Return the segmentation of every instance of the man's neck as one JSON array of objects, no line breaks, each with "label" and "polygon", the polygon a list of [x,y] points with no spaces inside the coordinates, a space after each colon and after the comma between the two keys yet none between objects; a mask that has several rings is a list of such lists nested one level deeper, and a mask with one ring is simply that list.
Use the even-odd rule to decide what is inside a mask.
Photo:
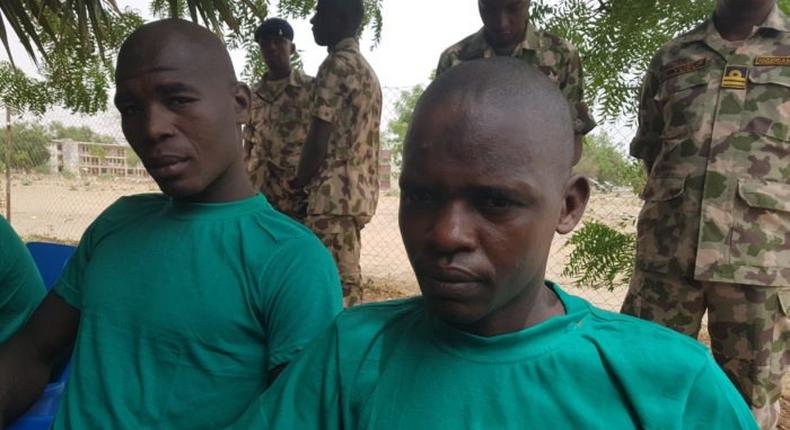
[{"label": "man's neck", "polygon": [[269,69],[266,75],[266,80],[271,81],[278,81],[287,78],[291,75],[292,71],[289,67],[281,70]]},{"label": "man's neck", "polygon": [[496,56],[511,56],[519,45],[523,43],[524,39],[526,39],[528,29],[528,25],[522,34],[513,42],[509,44],[497,46],[491,42],[486,33],[484,31],[484,36],[488,44],[492,49]]},{"label": "man's neck", "polygon": [[343,41],[349,38],[354,37],[353,34],[352,35],[342,36],[336,40],[332,41],[332,43],[328,44],[327,47],[328,51],[334,51],[339,44]]},{"label": "man's neck", "polygon": [[564,315],[565,311],[564,306],[555,292],[542,280],[535,285],[524,290],[524,292],[483,319],[471,325],[457,328],[479,336],[490,337],[519,331],[539,324],[555,316]]},{"label": "man's neck", "polygon": [[240,160],[232,165],[211,184],[201,192],[195,195],[180,199],[187,202],[198,203],[226,203],[243,200],[253,196],[257,193],[253,188],[247,175],[243,162]]},{"label": "man's neck", "polygon": [[761,8],[748,8],[740,9],[726,6],[723,2],[720,2],[714,14],[714,22],[719,33],[725,40],[732,41],[744,40],[751,35],[754,27],[762,24],[773,9],[775,2],[766,2]]}]

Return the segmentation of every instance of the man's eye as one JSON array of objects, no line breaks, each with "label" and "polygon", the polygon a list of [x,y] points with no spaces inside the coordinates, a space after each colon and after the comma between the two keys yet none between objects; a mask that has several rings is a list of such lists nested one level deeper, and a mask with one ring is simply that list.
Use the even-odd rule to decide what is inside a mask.
[{"label": "man's eye", "polygon": [[436,198],[434,194],[428,191],[422,190],[411,190],[407,191],[404,191],[403,194],[406,201],[410,203],[421,204],[429,204],[435,202]]},{"label": "man's eye", "polygon": [[135,115],[141,112],[141,110],[139,106],[133,105],[121,105],[117,107],[119,111],[122,115],[127,116]]},{"label": "man's eye", "polygon": [[510,207],[515,206],[514,202],[508,199],[499,197],[484,197],[481,202],[483,207],[488,208],[501,209]]},{"label": "man's eye", "polygon": [[193,99],[185,97],[171,97],[168,102],[169,106],[174,107],[181,107],[186,105],[192,102],[194,100]]}]

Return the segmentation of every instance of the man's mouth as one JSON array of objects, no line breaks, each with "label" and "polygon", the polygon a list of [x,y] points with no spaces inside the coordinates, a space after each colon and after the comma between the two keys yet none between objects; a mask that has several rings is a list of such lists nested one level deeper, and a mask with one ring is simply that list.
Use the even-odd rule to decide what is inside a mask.
[{"label": "man's mouth", "polygon": [[148,171],[152,177],[160,179],[170,179],[181,175],[187,166],[189,159],[186,157],[171,155],[151,157],[146,164]]},{"label": "man's mouth", "polygon": [[420,270],[417,275],[424,294],[429,296],[452,300],[453,299],[459,300],[467,298],[477,294],[482,286],[484,279],[473,272],[461,267],[437,267],[424,270]]}]

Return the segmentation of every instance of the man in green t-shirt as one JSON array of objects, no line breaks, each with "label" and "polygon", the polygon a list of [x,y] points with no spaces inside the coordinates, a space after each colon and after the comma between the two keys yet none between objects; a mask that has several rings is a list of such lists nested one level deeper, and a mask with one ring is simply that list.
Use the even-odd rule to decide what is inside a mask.
[{"label": "man in green t-shirt", "polygon": [[0,342],[4,342],[21,327],[43,299],[46,293],[41,276],[28,250],[4,218],[0,216]]},{"label": "man in green t-shirt", "polygon": [[165,20],[146,24],[130,35],[121,47],[117,63],[115,104],[120,112],[124,135],[164,194],[139,195],[121,198],[98,217],[85,233],[61,279],[23,329],[0,348],[0,428],[27,408],[46,382],[54,359],[73,343],[72,374],[54,424],[55,429],[114,429],[118,428],[215,429],[232,423],[316,334],[325,330],[342,307],[338,275],[330,254],[310,231],[273,209],[251,186],[243,164],[240,126],[249,119],[250,90],[237,80],[228,54],[221,41],[209,31],[185,20]]},{"label": "man in green t-shirt", "polygon": [[574,141],[569,108],[560,91],[540,71],[513,58],[466,62],[445,72],[427,89],[417,107],[404,146],[399,227],[423,297],[361,306],[346,311],[291,364],[282,376],[234,425],[240,429],[619,429],[757,429],[745,403],[702,344],[657,325],[600,310],[543,279],[553,234],[570,232],[582,216],[591,190],[585,178],[571,175]]}]

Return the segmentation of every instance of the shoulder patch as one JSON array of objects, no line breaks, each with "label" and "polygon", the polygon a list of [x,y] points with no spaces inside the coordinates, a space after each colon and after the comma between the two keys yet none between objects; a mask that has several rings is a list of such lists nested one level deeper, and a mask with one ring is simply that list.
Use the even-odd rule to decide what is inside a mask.
[{"label": "shoulder patch", "polygon": [[761,66],[790,66],[790,56],[759,56],[754,59],[754,66],[760,67]]},{"label": "shoulder patch", "polygon": [[662,71],[662,75],[664,80],[703,69],[707,66],[707,59],[703,58],[704,59],[697,60],[693,62],[681,64],[681,65],[669,67],[665,67]]}]

